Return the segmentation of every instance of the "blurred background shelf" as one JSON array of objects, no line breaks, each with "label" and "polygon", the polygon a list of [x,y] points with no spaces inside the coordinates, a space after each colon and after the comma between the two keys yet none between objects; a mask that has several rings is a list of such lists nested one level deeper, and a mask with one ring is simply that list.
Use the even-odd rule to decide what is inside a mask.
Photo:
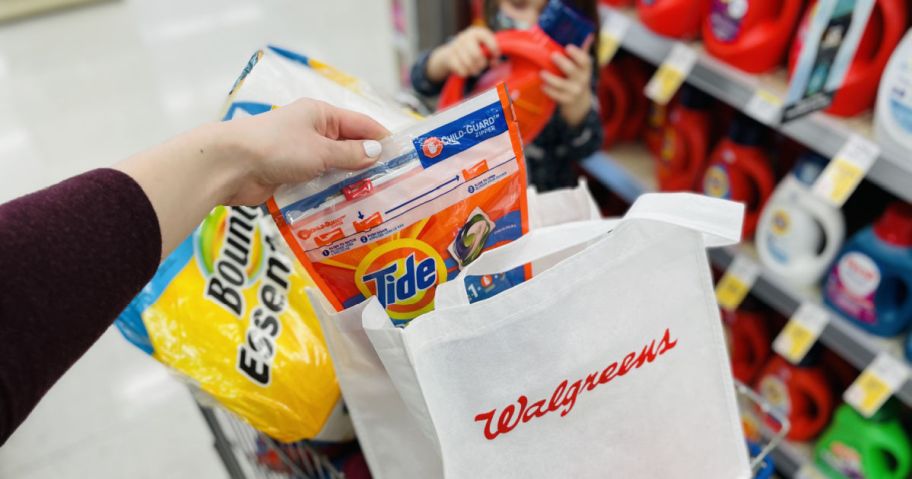
[{"label": "blurred background shelf", "polygon": [[[582,162],[583,169],[622,199],[631,203],[640,194],[657,191],[653,160],[646,148],[638,144],[626,144],[593,155]],[[859,329],[828,308],[829,322],[819,338],[822,343],[860,370],[864,369],[883,350],[904,361],[902,340],[898,338],[879,338]],[[804,300],[822,304],[820,288],[799,290],[782,282],[761,265],[761,275],[751,290],[751,294],[788,318]],[[752,242],[745,242],[733,247],[709,249],[709,256],[713,266],[724,270],[736,255],[743,254],[760,264]],[[912,406],[912,380],[908,380],[895,395],[907,405]]]},{"label": "blurred background shelf", "polygon": [[[690,46],[698,52],[698,60],[686,81],[709,94],[743,111],[748,103],[759,89],[784,99],[787,88],[787,75],[782,69],[771,74],[757,76],[744,73],[720,62],[704,52],[700,43],[696,42]],[[872,114],[846,119],[837,118],[821,113],[814,113],[788,123],[772,126],[787,136],[815,150],[828,158],[832,158],[853,133],[873,141]],[[657,66],[666,58],[676,41],[657,35],[640,23],[632,12],[620,12],[630,19],[630,26],[621,44],[624,49]],[[912,201],[912,163],[909,159],[889,157],[881,154],[866,177],[886,190],[907,201]]]}]

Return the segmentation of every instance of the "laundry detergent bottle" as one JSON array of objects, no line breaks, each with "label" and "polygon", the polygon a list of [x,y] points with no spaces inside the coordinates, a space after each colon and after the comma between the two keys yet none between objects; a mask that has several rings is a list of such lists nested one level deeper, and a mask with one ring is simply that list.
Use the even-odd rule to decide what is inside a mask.
[{"label": "laundry detergent bottle", "polygon": [[649,29],[661,35],[674,38],[692,39],[699,36],[702,23],[708,11],[710,0],[637,0],[636,5],[639,18]]},{"label": "laundry detergent bottle", "polygon": [[912,320],[912,205],[901,202],[891,203],[874,225],[862,229],[849,240],[830,271],[825,288],[825,302],[862,329],[879,336],[894,336],[906,329]]},{"label": "laundry detergent bottle", "polygon": [[709,196],[741,202],[746,205],[743,227],[743,237],[748,238],[753,234],[763,206],[774,190],[775,178],[769,159],[761,147],[763,132],[761,125],[741,114],[733,122],[727,137],[720,140],[710,157],[710,163],[703,177],[702,192]]},{"label": "laundry detergent bottle", "polygon": [[752,73],[762,73],[775,68],[783,58],[800,15],[803,0],[712,0],[709,14],[703,24],[703,38],[706,49],[712,55],[744,71]]},{"label": "laundry detergent bottle", "polygon": [[680,100],[670,111],[662,136],[662,145],[658,153],[656,171],[659,189],[663,191],[693,191],[698,187],[706,168],[710,151],[710,143],[712,130],[711,97],[695,87],[685,84],[680,91]]},{"label": "laundry detergent bottle", "polygon": [[[907,10],[906,0],[876,0],[858,47],[841,86],[834,96],[831,105],[826,109],[827,113],[844,117],[857,115],[874,105],[881,76],[893,51],[901,39],[906,28]],[[791,76],[803,46],[810,20],[817,2],[813,2],[808,8],[797,34],[789,56],[789,71]]]},{"label": "laundry detergent bottle", "polygon": [[802,441],[815,437],[822,431],[828,422],[835,406],[835,401],[825,374],[820,367],[810,364],[813,360],[811,355],[800,365],[793,365],[780,356],[774,354],[755,382],[755,389],[773,406],[785,414],[792,425],[786,437],[791,440]]},{"label": "laundry detergent bottle", "polygon": [[722,311],[722,319],[732,365],[733,374],[736,379],[746,384],[751,384],[767,362],[771,353],[770,335],[765,317],[761,312],[742,309],[735,311]]},{"label": "laundry detergent bottle", "polygon": [[907,479],[912,471],[912,445],[898,418],[898,404],[892,399],[870,419],[866,419],[847,404],[840,405],[835,412],[833,421],[817,442],[814,449],[815,461],[819,469],[828,477],[834,479]]},{"label": "laundry detergent bottle", "polygon": [[845,223],[841,211],[811,192],[811,186],[827,163],[826,159],[813,154],[805,154],[799,160],[789,175],[783,178],[763,210],[757,225],[756,243],[758,254],[764,266],[785,281],[799,287],[816,283],[825,273],[841,247],[845,233]]},{"label": "laundry detergent bottle", "polygon": [[885,153],[899,160],[904,160],[906,166],[912,167],[912,160],[908,152],[912,150],[912,29],[905,35],[891,57],[881,80],[876,103],[874,118],[875,136]]}]

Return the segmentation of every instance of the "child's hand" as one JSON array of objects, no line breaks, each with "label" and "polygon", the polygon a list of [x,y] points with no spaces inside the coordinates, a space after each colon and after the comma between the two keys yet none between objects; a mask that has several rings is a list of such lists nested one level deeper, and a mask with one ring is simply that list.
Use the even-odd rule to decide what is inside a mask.
[{"label": "child's hand", "polygon": [[570,44],[565,50],[565,54],[557,53],[552,54],[552,60],[565,76],[561,77],[546,71],[541,71],[541,76],[544,83],[542,87],[544,93],[558,104],[560,113],[570,126],[576,126],[581,123],[590,110],[592,102],[592,95],[590,87],[592,76],[592,61],[590,56],[587,52],[592,41],[591,35],[584,43],[582,48]]},{"label": "child's hand", "polygon": [[[442,81],[451,74],[466,77],[476,76],[482,72],[488,65],[491,58],[498,58],[500,54],[499,49],[493,32],[486,27],[473,26],[463,31],[448,43],[434,50],[430,55],[427,66],[428,77],[435,82]],[[487,52],[483,51],[482,46],[486,47]]]}]

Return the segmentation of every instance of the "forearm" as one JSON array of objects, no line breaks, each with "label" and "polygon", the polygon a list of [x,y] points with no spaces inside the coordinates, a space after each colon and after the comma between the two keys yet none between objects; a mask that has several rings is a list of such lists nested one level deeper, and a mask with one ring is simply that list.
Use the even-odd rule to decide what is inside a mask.
[{"label": "forearm", "polygon": [[129,177],[117,171],[103,169],[89,172],[43,190],[0,205],[0,338],[4,339],[0,352],[0,446],[25,418],[48,389],[98,338],[154,273],[158,265],[161,246],[156,215],[140,187]]},{"label": "forearm", "polygon": [[190,234],[199,223],[215,206],[227,202],[233,189],[243,176],[243,161],[239,143],[234,141],[231,122],[208,124],[192,130],[156,147],[135,155],[113,167],[132,177],[143,188],[159,219],[162,241],[161,259],[165,257]]},{"label": "forearm", "polygon": [[422,95],[430,97],[438,95],[441,91],[445,76],[435,69],[434,76],[429,73],[429,64],[432,55],[437,49],[427,51],[420,55],[418,59],[412,67],[410,74],[412,85],[416,92]]}]

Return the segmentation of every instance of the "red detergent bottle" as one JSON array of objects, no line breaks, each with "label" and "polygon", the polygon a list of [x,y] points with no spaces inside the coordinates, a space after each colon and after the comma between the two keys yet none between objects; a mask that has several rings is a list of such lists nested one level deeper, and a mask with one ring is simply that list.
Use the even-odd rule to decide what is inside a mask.
[{"label": "red detergent bottle", "polygon": [[753,234],[763,206],[774,190],[775,178],[769,158],[760,147],[763,134],[762,126],[742,114],[735,118],[727,137],[719,141],[711,156],[709,165],[703,177],[702,192],[710,196],[746,203],[743,229],[743,236],[746,240]]},{"label": "red detergent bottle", "polygon": [[661,35],[674,38],[691,39],[699,36],[702,22],[708,11],[710,0],[637,0],[636,4],[639,18],[649,29]]},{"label": "red detergent bottle", "polygon": [[709,14],[703,24],[703,39],[706,50],[712,55],[733,66],[750,73],[760,73],[768,71],[778,66],[784,55],[800,15],[803,0],[712,0]]},{"label": "red detergent bottle", "polygon": [[791,427],[787,435],[788,440],[805,441],[817,436],[826,427],[835,406],[835,399],[823,370],[818,366],[810,365],[810,356],[801,364],[797,366],[774,354],[755,382],[755,389],[774,407],[783,412],[790,421]]},{"label": "red detergent bottle", "polygon": [[542,81],[539,73],[544,70],[556,75],[563,76],[551,59],[551,55],[556,52],[562,52],[563,48],[537,26],[526,30],[504,30],[494,34],[502,54],[506,61],[488,70],[477,81],[473,91],[466,92],[466,78],[455,75],[449,76],[439,96],[438,108],[444,108],[462,101],[466,96],[493,88],[498,82],[505,81],[508,88],[524,143],[528,144],[538,135],[550,119],[556,108],[555,102],[542,91]]},{"label": "red detergent bottle", "polygon": [[[831,114],[844,117],[856,115],[870,108],[874,105],[881,76],[892,53],[906,31],[908,10],[907,0],[876,0],[857,50],[846,74],[843,84],[835,94],[832,103],[825,111]],[[791,76],[800,55],[812,13],[817,4],[813,2],[805,13],[789,55],[789,75]]]},{"label": "red detergent bottle", "polygon": [[736,311],[722,311],[722,318],[726,334],[734,378],[746,384],[751,384],[766,363],[771,353],[771,342],[766,319],[762,312],[741,309]]},{"label": "red detergent bottle", "polygon": [[650,74],[643,63],[633,57],[622,56],[601,69],[597,95],[600,103],[604,137],[603,148],[609,148],[619,141],[633,141],[641,135],[645,127],[649,108],[649,101],[642,92],[649,80]]},{"label": "red detergent bottle", "polygon": [[695,87],[686,84],[681,87],[679,101],[670,111],[662,136],[662,144],[656,156],[657,166],[656,173],[660,191],[694,191],[702,179],[708,162],[712,129],[712,116],[710,108],[713,102],[711,97]]}]

